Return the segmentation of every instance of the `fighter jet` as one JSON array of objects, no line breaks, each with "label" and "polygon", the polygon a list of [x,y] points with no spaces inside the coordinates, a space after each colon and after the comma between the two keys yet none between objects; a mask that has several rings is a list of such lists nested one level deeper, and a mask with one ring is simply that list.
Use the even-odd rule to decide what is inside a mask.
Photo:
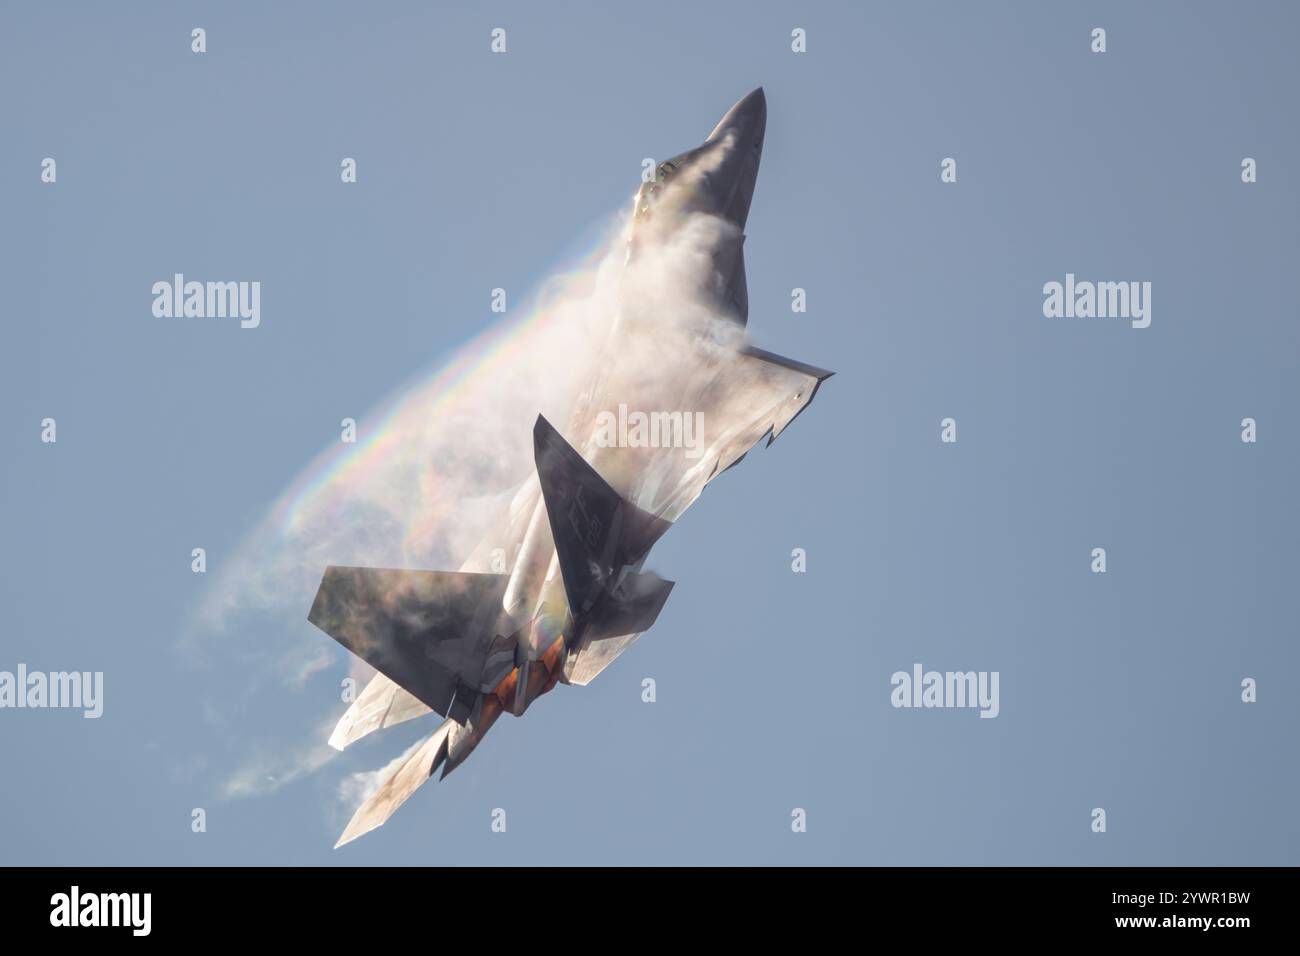
[{"label": "fighter jet", "polygon": [[[830,372],[750,346],[743,241],[764,141],[767,105],[761,87],[734,104],[701,146],[662,162],[640,184],[629,220],[619,306],[586,388],[576,398],[564,434],[539,414],[532,428],[534,473],[521,485],[499,527],[457,571],[327,567],[307,619],[378,671],[335,729],[329,743],[339,750],[370,732],[432,712],[446,718],[355,812],[336,847],[378,827],[441,766],[443,777],[463,763],[502,714],[521,716],[536,699],[561,684],[587,685],[653,625],[674,585],[642,567],[650,550],[714,477],[737,463],[765,436],[769,445],[810,402]],[[693,319],[655,313],[664,302],[646,292],[667,282],[684,289]]]}]

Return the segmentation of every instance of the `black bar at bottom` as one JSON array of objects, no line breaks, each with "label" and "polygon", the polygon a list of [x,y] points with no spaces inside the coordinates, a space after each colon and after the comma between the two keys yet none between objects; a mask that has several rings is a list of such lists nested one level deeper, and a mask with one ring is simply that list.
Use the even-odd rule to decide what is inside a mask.
[{"label": "black bar at bottom", "polygon": [[301,945],[413,935],[433,946],[457,937],[501,944],[527,923],[529,940],[546,934],[625,940],[629,931],[656,936],[660,926],[699,925],[711,934],[763,935],[763,926],[797,928],[820,937],[850,932],[871,940],[873,931],[910,926],[931,938],[959,937],[986,941],[1107,935],[1180,944],[1198,937],[1224,944],[1258,930],[1277,935],[1289,922],[1283,910],[1294,872],[1275,868],[1025,868],[661,869],[563,870],[430,867],[426,869],[266,868],[9,868],[0,902],[0,919],[7,941],[34,935],[77,933],[81,943],[111,936],[200,942],[286,940]]}]

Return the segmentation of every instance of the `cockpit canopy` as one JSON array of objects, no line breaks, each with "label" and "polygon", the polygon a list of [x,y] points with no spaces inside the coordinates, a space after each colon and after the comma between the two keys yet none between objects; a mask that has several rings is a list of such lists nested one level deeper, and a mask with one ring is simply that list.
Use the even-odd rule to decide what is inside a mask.
[{"label": "cockpit canopy", "polygon": [[662,162],[658,165],[654,179],[643,183],[637,194],[634,212],[634,221],[648,215],[652,207],[661,197],[666,185],[679,167],[671,160]]}]

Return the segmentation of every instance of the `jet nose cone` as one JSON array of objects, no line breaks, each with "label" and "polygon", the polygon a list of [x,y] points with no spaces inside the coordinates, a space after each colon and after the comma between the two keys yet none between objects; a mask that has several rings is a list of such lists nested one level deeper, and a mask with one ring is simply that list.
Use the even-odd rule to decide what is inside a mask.
[{"label": "jet nose cone", "polygon": [[761,147],[766,121],[766,100],[763,88],[759,87],[748,94],[731,107],[714,129],[707,141],[711,142],[721,138],[730,130],[734,130],[739,140],[748,140],[754,147]]}]

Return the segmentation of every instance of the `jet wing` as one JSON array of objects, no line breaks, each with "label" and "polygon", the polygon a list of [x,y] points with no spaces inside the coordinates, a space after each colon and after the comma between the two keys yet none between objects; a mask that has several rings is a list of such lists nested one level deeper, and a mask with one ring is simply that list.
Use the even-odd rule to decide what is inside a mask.
[{"label": "jet wing", "polygon": [[[680,455],[661,455],[657,463],[664,471],[649,475],[633,499],[637,505],[665,521],[674,521],[693,503],[711,479],[741,461],[751,448],[767,435],[769,445],[811,402],[821,384],[832,372],[755,348],[733,353],[722,361],[715,375],[692,404],[702,412],[704,424],[703,452],[691,462]],[[565,680],[572,684],[587,685],[635,642],[644,631],[632,628],[625,634],[618,628],[595,629],[571,652],[565,666]]]},{"label": "jet wing", "polygon": [[675,521],[690,506],[713,478],[741,461],[751,448],[766,436],[769,446],[812,401],[821,383],[834,373],[751,346],[724,358],[716,374],[694,404],[702,413],[704,425],[703,449],[696,459],[667,482],[659,482],[653,507],[638,499],[637,504],[664,520]]},{"label": "jet wing", "polygon": [[436,712],[462,723],[471,708],[491,645],[507,579],[505,575],[328,566],[307,619]]},{"label": "jet wing", "polygon": [[361,694],[350,706],[338,723],[329,740],[330,746],[341,751],[350,744],[376,730],[392,726],[431,712],[431,708],[381,672],[374,675]]},{"label": "jet wing", "polygon": [[[376,673],[339,721],[329,740],[329,745],[341,751],[351,744],[377,730],[390,727],[431,712],[430,707],[381,671]],[[501,541],[516,541],[520,539],[540,492],[535,472],[521,486],[510,504],[507,517],[494,532],[486,535],[477,551],[458,569],[463,572],[495,572],[508,570],[494,565],[494,550]]]}]

